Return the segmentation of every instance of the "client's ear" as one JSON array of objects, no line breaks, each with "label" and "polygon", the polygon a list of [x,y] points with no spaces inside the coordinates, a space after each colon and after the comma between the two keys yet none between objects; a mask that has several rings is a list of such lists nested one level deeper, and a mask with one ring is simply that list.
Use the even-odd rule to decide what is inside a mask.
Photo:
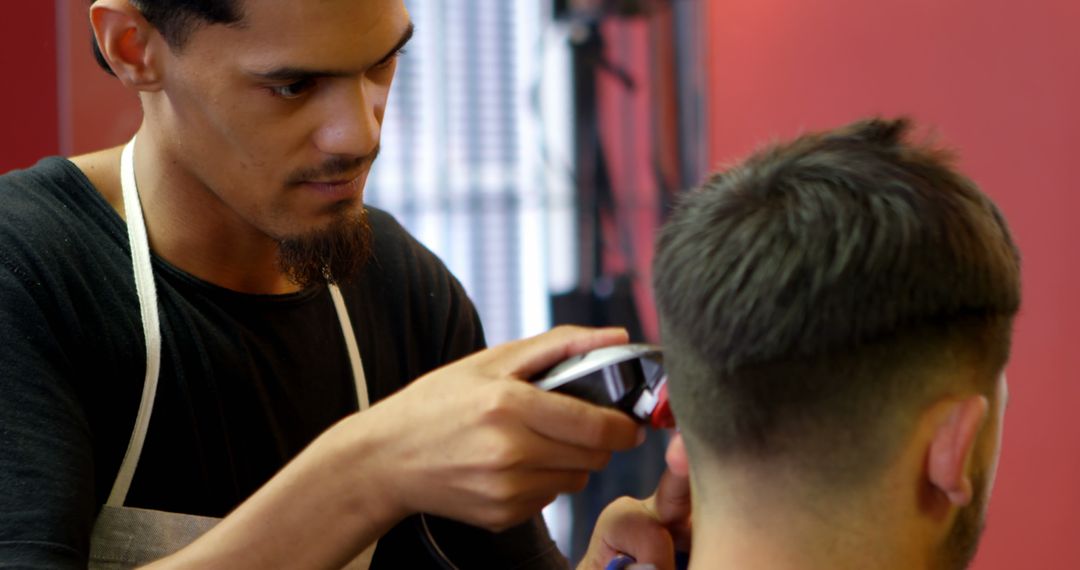
[{"label": "client's ear", "polygon": [[671,439],[668,446],[665,457],[668,467],[673,473],[682,477],[689,477],[689,460],[686,451],[682,435],[676,432]]},{"label": "client's ear", "polygon": [[932,412],[933,419],[937,424],[929,446],[927,462],[927,476],[931,484],[942,492],[952,504],[959,507],[971,503],[973,492],[970,464],[977,444],[979,431],[985,422],[989,408],[988,399],[981,395],[974,395],[963,398],[947,400],[939,403]]}]

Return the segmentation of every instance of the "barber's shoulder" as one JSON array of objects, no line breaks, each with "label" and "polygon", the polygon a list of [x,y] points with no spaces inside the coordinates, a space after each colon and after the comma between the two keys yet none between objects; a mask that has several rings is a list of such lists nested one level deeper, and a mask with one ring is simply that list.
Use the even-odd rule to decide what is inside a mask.
[{"label": "barber's shoulder", "polygon": [[367,205],[367,214],[373,237],[372,256],[365,269],[365,276],[398,293],[409,291],[427,298],[449,294],[461,287],[440,258],[417,239],[391,214]]},{"label": "barber's shoulder", "polygon": [[78,263],[82,261],[80,254],[95,239],[86,233],[88,227],[97,227],[100,234],[109,216],[88,179],[77,165],[62,157],[48,157],[29,168],[13,171],[0,176],[0,254],[9,265],[25,266],[34,260],[43,262],[51,258],[57,263]]},{"label": "barber's shoulder", "polygon": [[119,213],[123,212],[122,205],[123,201],[120,180],[120,157],[123,147],[116,147],[73,157],[68,160],[79,169],[90,183],[113,208]]},{"label": "barber's shoulder", "polygon": [[378,238],[382,237],[384,240],[397,241],[408,239],[412,237],[410,233],[392,213],[370,205],[365,205],[365,209],[368,221],[375,237]]},{"label": "barber's shoulder", "polygon": [[421,243],[391,214],[381,209],[370,206],[366,206],[367,217],[372,231],[373,239],[373,262],[377,265],[392,263],[410,265],[417,262],[424,266],[434,263],[441,265],[436,256]]},{"label": "barber's shoulder", "polygon": [[62,207],[56,191],[62,184],[62,180],[65,176],[65,160],[58,157],[49,157],[28,168],[11,171],[0,176],[0,235],[33,231],[42,226],[47,225],[55,210]]},{"label": "barber's shoulder", "polygon": [[72,207],[71,198],[80,203],[89,196],[98,194],[117,211],[122,203],[119,173],[119,149],[109,149],[104,151],[68,158],[53,156],[44,158],[31,167],[12,171],[0,176],[0,206],[8,216],[23,215],[41,215],[43,211],[60,203],[68,207]]}]

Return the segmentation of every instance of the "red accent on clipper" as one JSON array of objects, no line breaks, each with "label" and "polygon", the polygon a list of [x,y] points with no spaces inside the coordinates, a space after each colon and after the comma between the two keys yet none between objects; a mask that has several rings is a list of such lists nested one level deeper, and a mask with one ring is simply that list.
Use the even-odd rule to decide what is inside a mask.
[{"label": "red accent on clipper", "polygon": [[657,403],[649,418],[649,424],[655,428],[660,429],[675,428],[675,420],[670,407],[667,382],[666,377],[660,387],[657,396]]}]

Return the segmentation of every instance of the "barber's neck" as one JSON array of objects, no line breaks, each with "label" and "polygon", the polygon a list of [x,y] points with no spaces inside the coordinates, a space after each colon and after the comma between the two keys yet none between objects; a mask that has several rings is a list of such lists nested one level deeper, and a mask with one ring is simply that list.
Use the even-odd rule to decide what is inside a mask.
[{"label": "barber's neck", "polygon": [[709,488],[703,490],[695,477],[693,515],[693,546],[690,570],[734,568],[752,570],[774,570],[913,569],[930,567],[928,541],[905,514],[901,503],[892,501],[888,493],[868,492],[841,497],[830,493],[816,492],[782,476],[750,470],[726,469],[709,477]]}]

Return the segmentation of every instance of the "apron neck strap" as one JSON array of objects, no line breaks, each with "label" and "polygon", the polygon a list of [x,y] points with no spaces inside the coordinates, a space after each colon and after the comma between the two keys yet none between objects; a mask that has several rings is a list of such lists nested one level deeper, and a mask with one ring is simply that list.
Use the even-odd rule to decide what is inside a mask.
[{"label": "apron neck strap", "polygon": [[[106,504],[115,507],[123,506],[134,475],[145,440],[156,394],[161,364],[162,342],[156,290],[146,227],[135,178],[134,159],[135,137],[124,147],[121,157],[121,183],[125,215],[146,350],[146,368],[140,405],[126,451]],[[330,284],[329,288],[348,352],[359,408],[362,412],[369,407],[369,397],[357,342],[344,299],[337,285]]]}]

